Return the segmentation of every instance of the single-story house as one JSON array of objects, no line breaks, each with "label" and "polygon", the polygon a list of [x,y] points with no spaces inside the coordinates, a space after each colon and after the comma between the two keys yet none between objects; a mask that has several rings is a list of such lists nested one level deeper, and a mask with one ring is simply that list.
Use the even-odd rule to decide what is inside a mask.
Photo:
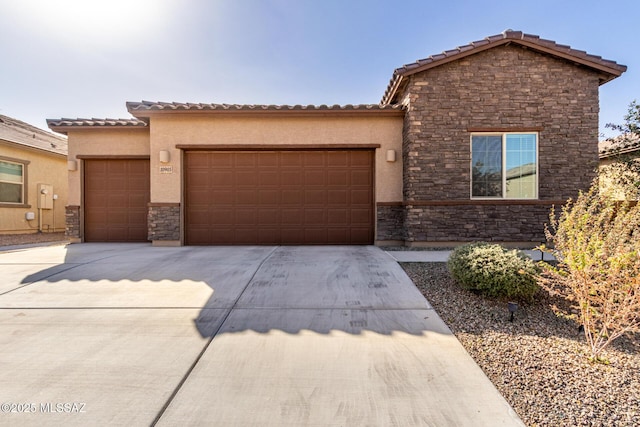
[{"label": "single-story house", "polygon": [[544,226],[551,208],[588,187],[598,166],[598,87],[624,73],[626,66],[522,32],[510,30],[395,69],[380,104],[334,106],[234,105],[209,103],[127,102],[132,119],[48,119],[50,129],[69,135],[69,159],[77,164],[69,176],[68,232],[75,241],[151,241],[156,245],[307,244],[358,244],[449,245],[467,241],[484,240],[533,245],[544,240]]},{"label": "single-story house", "polygon": [[68,179],[67,174],[67,138],[41,129],[4,115],[0,115],[0,234],[14,234],[65,231],[65,207],[67,200]]}]

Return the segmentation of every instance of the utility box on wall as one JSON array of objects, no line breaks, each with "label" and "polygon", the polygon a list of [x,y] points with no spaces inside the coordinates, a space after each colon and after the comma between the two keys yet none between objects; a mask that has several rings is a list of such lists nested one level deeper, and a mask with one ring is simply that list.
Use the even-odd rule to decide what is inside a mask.
[{"label": "utility box on wall", "polygon": [[38,184],[38,209],[53,209],[53,186],[46,184]]}]

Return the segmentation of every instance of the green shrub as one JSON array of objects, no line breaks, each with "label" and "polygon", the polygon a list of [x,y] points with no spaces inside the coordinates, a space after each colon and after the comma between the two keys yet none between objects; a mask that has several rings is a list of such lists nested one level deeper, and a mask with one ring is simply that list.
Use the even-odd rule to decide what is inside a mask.
[{"label": "green shrub", "polygon": [[497,244],[483,242],[462,245],[452,252],[447,264],[449,270],[459,285],[466,289],[476,291],[488,297],[513,299],[531,301],[534,295],[539,289],[537,282],[538,268],[532,260],[519,250],[508,250]]}]

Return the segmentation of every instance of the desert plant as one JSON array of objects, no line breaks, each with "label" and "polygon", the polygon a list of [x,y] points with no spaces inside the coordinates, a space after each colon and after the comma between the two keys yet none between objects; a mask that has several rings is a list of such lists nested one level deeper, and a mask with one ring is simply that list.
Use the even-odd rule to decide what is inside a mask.
[{"label": "desert plant", "polygon": [[552,252],[558,261],[558,266],[547,265],[540,277],[540,284],[553,294],[561,295],[571,302],[578,313],[593,360],[602,362],[601,353],[615,339],[628,332],[638,332],[640,328],[640,206],[632,202],[617,200],[612,191],[601,191],[596,179],[588,192],[582,192],[575,201],[569,199],[558,216],[553,209],[550,215],[550,224],[546,230],[547,239],[554,245]]},{"label": "desert plant", "polygon": [[456,248],[452,253],[447,264],[450,272],[458,284],[467,289],[475,291],[489,297],[516,299],[526,301],[530,301],[538,290],[537,279],[538,269],[531,259],[519,250],[508,250],[497,244],[492,244],[484,242],[478,242],[463,245]]}]

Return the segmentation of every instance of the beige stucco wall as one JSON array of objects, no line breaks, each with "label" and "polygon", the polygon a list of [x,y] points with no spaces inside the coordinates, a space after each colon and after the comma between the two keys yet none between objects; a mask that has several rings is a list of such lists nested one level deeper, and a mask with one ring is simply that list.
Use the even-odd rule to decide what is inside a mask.
[{"label": "beige stucco wall", "polygon": [[[42,210],[42,231],[65,231],[65,207],[68,197],[67,170],[67,159],[63,156],[35,149],[26,148],[10,143],[0,142],[0,159],[27,161],[31,162],[26,166],[27,173],[26,180],[26,195],[25,202],[30,207],[9,207],[0,204],[0,234],[37,232],[39,229],[38,184],[53,185],[53,191],[59,198],[53,202],[54,209]],[[26,221],[26,212],[32,212],[36,215],[34,220]]]},{"label": "beige stucco wall", "polygon": [[[151,152],[151,203],[181,203],[181,150],[177,149],[176,145],[310,145],[319,147],[331,144],[379,144],[380,148],[376,150],[375,168],[376,172],[376,202],[394,202],[402,200],[402,117],[398,116],[304,116],[290,116],[280,115],[258,116],[174,114],[166,115],[154,115],[150,120]],[[161,149],[170,151],[171,160],[168,165],[173,167],[173,174],[161,174],[159,156]],[[392,163],[386,161],[387,150],[396,150],[397,161]]]},{"label": "beige stucco wall", "polygon": [[72,129],[68,131],[68,140],[69,148],[68,159],[77,161],[78,167],[76,171],[69,171],[68,176],[69,193],[68,200],[68,205],[74,205],[79,206],[81,202],[82,186],[82,160],[77,160],[78,156],[85,156],[89,155],[106,156],[149,155],[149,128],[138,129],[104,128],[95,129]]}]

